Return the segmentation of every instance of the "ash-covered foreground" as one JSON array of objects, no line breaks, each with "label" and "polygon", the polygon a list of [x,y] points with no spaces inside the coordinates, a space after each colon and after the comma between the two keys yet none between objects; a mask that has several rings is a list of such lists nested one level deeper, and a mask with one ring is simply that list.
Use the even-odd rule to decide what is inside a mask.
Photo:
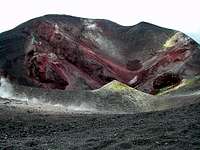
[{"label": "ash-covered foreground", "polygon": [[56,114],[52,115],[45,113],[21,110],[14,107],[0,107],[0,149],[8,150],[32,150],[30,149],[39,150],[43,149],[46,150],[64,150],[68,149],[75,150],[94,150],[102,149],[106,150],[111,149],[115,150],[132,149],[140,150],[151,149],[173,149],[188,150],[199,149],[200,143],[200,104],[198,103],[191,106],[161,112],[157,112],[136,114],[123,114],[119,115],[115,114],[106,115],[100,114]]},{"label": "ash-covered foreground", "polygon": [[[200,108],[200,93],[198,90],[192,91],[198,87],[200,81],[197,79],[192,87],[186,84],[171,92],[164,93],[160,96],[153,96],[134,89],[116,81],[113,82],[95,91],[69,91],[49,90],[12,85],[6,79],[1,78],[0,95],[5,98],[0,98],[0,149],[5,150],[24,150],[29,149],[39,150],[43,149],[46,150],[87,149],[114,149],[112,150],[120,149],[176,149],[198,149],[200,144]],[[153,111],[155,112],[144,113],[144,111]],[[159,112],[155,110],[165,110]]]}]

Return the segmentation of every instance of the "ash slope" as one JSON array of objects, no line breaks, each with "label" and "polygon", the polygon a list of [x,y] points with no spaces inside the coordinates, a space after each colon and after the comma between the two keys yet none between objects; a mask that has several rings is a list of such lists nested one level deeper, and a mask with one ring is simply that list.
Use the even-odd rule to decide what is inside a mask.
[{"label": "ash slope", "polygon": [[71,90],[96,89],[114,80],[117,80],[136,88],[144,92],[155,94],[162,88],[173,85],[178,85],[184,79],[191,78],[200,74],[200,65],[199,60],[200,52],[198,44],[192,39],[180,32],[163,28],[144,22],[128,27],[122,26],[107,20],[100,20],[81,18],[63,15],[47,15],[29,21],[7,32],[0,34],[0,67],[3,74],[8,74],[8,76],[20,84],[25,85],[47,88]]},{"label": "ash slope", "polygon": [[53,90],[49,90],[38,88],[33,88],[24,86],[14,85],[13,86],[8,82],[3,81],[1,84],[0,90],[1,96],[5,98],[5,100],[2,100],[2,104],[6,104],[5,106],[21,108],[28,110],[30,109],[37,110],[50,113],[66,113],[72,111],[80,113],[89,113],[112,114],[120,114],[127,113],[132,114],[144,112],[157,111],[180,107],[200,102],[200,94],[199,90],[187,90],[187,93],[177,92],[178,91],[185,88],[184,86],[176,90],[177,94],[171,94],[169,93],[156,96],[144,93],[117,81],[114,81],[108,84],[97,90],[91,91],[73,91]]},{"label": "ash slope", "polygon": [[46,150],[48,149],[63,150],[67,149],[72,150],[105,149],[105,150],[109,149],[113,150],[134,149],[140,150],[151,149],[165,149],[188,150],[199,149],[200,140],[200,104],[198,103],[193,105],[184,107],[177,109],[173,109],[165,111],[148,113],[144,113],[132,115],[128,114],[119,115],[113,114],[109,115],[95,114],[76,114],[52,115],[30,111],[25,111],[17,109],[18,108],[1,107],[0,112],[0,149],[26,150],[31,149],[42,149]]}]

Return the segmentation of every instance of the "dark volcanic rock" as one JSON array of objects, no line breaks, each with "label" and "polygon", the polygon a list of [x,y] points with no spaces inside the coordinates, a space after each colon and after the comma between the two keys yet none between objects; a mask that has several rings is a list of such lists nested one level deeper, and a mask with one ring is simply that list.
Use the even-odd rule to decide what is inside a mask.
[{"label": "dark volcanic rock", "polygon": [[[113,80],[117,80],[148,93],[155,93],[158,89],[175,84],[179,84],[181,80],[193,77],[199,75],[200,71],[200,63],[198,58],[200,55],[200,50],[197,43],[182,33],[176,31],[163,28],[144,22],[138,24],[133,26],[121,26],[115,23],[105,20],[94,20],[62,15],[48,15],[28,21],[12,30],[0,34],[0,67],[2,72],[20,84],[46,88],[73,90],[71,89],[96,89]],[[163,83],[167,80],[171,80],[166,83]],[[171,72],[172,76],[169,75]]]},{"label": "dark volcanic rock", "polygon": [[143,150],[147,150],[151,149],[155,150],[159,149],[188,150],[198,150],[200,143],[200,102],[191,106],[184,107],[177,109],[173,109],[165,111],[149,113],[131,114],[112,114],[108,115],[100,114],[75,114],[54,115],[44,114],[39,114],[35,112],[29,114],[18,109],[6,107],[0,107],[0,149],[5,150],[11,149],[16,150],[42,149],[45,150],[51,149],[58,150],[74,149],[75,150],[92,150],[96,149],[109,150],[121,150],[126,149]]}]

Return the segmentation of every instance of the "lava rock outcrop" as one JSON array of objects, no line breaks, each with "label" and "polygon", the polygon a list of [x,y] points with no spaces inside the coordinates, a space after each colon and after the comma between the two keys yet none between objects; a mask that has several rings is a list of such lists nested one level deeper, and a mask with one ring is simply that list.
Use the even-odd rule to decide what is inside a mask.
[{"label": "lava rock outcrop", "polygon": [[64,15],[47,15],[29,21],[20,25],[14,29],[0,34],[0,67],[2,74],[6,74],[14,81],[22,85],[26,85],[51,89],[78,90],[97,89],[114,80],[117,80],[144,92],[156,94],[159,89],[166,86],[177,85],[184,79],[200,75],[200,49],[198,44],[193,40],[184,34],[180,32],[160,27],[144,22],[131,26],[122,26],[107,20],[78,18]]}]

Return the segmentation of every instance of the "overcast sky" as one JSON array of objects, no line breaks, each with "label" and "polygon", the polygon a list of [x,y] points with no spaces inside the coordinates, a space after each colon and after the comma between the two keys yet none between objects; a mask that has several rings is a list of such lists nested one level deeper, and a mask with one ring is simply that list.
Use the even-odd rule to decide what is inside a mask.
[{"label": "overcast sky", "polygon": [[149,22],[157,25],[174,29],[179,30],[191,36],[195,39],[200,43],[200,0],[97,0],[33,0],[6,0],[1,2],[0,9],[0,32],[8,30],[30,19],[47,14],[64,14],[82,17],[93,18],[97,18],[108,19],[118,23],[122,25],[133,25],[141,21]]}]

